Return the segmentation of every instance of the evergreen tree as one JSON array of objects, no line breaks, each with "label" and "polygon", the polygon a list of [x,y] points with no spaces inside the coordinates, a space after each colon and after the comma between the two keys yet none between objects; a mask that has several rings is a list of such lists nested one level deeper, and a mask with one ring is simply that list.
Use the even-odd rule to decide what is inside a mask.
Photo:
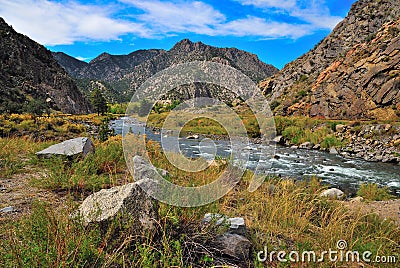
[{"label": "evergreen tree", "polygon": [[92,92],[91,97],[91,103],[98,115],[102,114],[103,115],[107,110],[107,102],[103,95],[101,94],[100,89],[97,88]]}]

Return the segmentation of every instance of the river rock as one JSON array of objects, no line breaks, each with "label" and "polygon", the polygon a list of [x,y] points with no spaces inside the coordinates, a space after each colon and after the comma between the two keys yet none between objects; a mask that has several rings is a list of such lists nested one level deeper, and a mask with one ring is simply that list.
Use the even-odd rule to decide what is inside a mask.
[{"label": "river rock", "polygon": [[364,198],[360,196],[356,196],[358,197],[355,197],[349,200],[350,202],[354,203],[358,203],[363,201],[364,199]]},{"label": "river rock", "polygon": [[221,251],[224,254],[231,256],[240,260],[248,260],[250,256],[251,243],[246,237],[236,234],[228,233],[226,233],[221,236],[216,238],[215,242],[215,247]]},{"label": "river rock", "polygon": [[321,145],[319,144],[317,144],[313,146],[313,149],[319,150],[321,147]]},{"label": "river rock", "polygon": [[336,132],[340,132],[341,133],[345,131],[346,127],[346,126],[342,124],[339,124],[335,126],[335,128]]},{"label": "river rock", "polygon": [[190,135],[185,138],[187,139],[199,139],[199,135],[195,134],[194,135]]},{"label": "river rock", "polygon": [[330,154],[338,154],[338,152],[335,147],[331,147],[329,151]]},{"label": "river rock", "polygon": [[340,200],[344,198],[345,196],[344,192],[339,189],[335,188],[331,188],[323,191],[320,195],[322,197],[326,197],[330,199],[336,199]]},{"label": "river rock", "polygon": [[273,143],[274,142],[279,144],[283,142],[283,136],[277,136],[273,139]]},{"label": "river rock", "polygon": [[311,142],[307,142],[309,141],[302,143],[299,147],[299,148],[304,149],[312,149],[314,146],[315,145]]},{"label": "river rock", "polygon": [[157,227],[158,215],[158,204],[148,195],[144,192],[139,184],[141,182],[136,182],[120,186],[116,186],[109,189],[103,189],[87,197],[80,206],[77,213],[77,216],[81,216],[84,224],[87,225],[91,223],[108,223],[114,219],[118,215],[128,216],[128,220],[134,219],[135,223],[134,229],[139,233],[145,230],[155,231]]},{"label": "river rock", "polygon": [[70,157],[72,156],[81,155],[85,156],[90,152],[94,152],[94,146],[92,142],[89,138],[85,137],[81,137],[77,138],[71,139],[51,146],[43,150],[36,153],[38,157],[50,158],[52,156],[57,155],[61,155]]},{"label": "river rock", "polygon": [[7,206],[9,207],[5,207],[1,209],[0,208],[0,213],[8,213],[13,212],[16,210],[11,206]]},{"label": "river rock", "polygon": [[206,213],[202,221],[203,224],[208,224],[214,221],[215,221],[214,224],[218,226],[218,225],[225,224],[229,225],[229,228],[228,233],[243,235],[246,233],[246,227],[244,219],[241,217],[236,217],[230,218],[222,214]]}]

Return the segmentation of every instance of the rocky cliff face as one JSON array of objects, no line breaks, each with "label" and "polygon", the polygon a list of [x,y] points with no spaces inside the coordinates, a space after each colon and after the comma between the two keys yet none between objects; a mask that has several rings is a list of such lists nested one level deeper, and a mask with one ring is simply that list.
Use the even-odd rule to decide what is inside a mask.
[{"label": "rocky cliff face", "polygon": [[396,117],[396,113],[400,112],[399,47],[399,31],[400,1],[382,0],[360,0],[353,5],[348,15],[333,31],[312,50],[284,67],[278,74],[261,82],[260,87],[270,100],[277,114],[292,115],[306,115],[333,118],[370,118],[387,119]]},{"label": "rocky cliff face", "polygon": [[[262,79],[271,75],[279,71],[275,67],[261,62],[256,55],[233,48],[219,48],[206,45],[200,42],[194,43],[186,38],[178,43],[169,51],[153,49],[151,50],[141,50],[133,52],[128,55],[123,55],[117,56],[104,53],[93,60],[88,64],[76,65],[76,59],[71,60],[63,55],[56,53],[54,55],[61,65],[74,77],[80,79],[104,80],[120,94],[114,98],[123,101],[129,101],[135,91],[140,85],[154,74],[175,64],[183,63],[198,60],[205,60],[223,63],[233,67],[241,71],[250,77],[253,81],[258,82]],[[184,89],[188,93],[205,87],[198,85],[193,85]],[[218,94],[222,96],[231,96],[228,94]],[[216,92],[221,89],[213,89]],[[189,93],[184,96],[192,94]]]},{"label": "rocky cliff face", "polygon": [[39,44],[25,36],[16,32],[1,18],[0,19],[0,112],[17,112],[23,110],[24,106],[32,99],[38,100],[43,102],[47,100],[51,108],[57,109],[67,113],[87,113],[90,107],[74,82],[52,56],[51,52]]}]

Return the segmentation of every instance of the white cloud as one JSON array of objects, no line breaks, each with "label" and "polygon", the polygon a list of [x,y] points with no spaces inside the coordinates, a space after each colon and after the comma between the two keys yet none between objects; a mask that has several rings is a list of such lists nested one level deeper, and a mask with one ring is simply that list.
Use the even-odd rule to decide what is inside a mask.
[{"label": "white cloud", "polygon": [[[331,29],[342,19],[330,15],[329,9],[325,5],[324,1],[310,0],[233,0],[245,5],[251,5],[260,9],[261,13],[265,14],[265,18],[258,17],[251,15],[229,20],[223,13],[212,6],[198,0],[173,0],[119,0],[119,4],[105,5],[84,4],[69,0],[58,2],[51,0],[0,0],[0,15],[18,31],[45,45],[71,44],[77,41],[102,41],[119,40],[123,35],[132,34],[137,37],[156,38],[184,33],[190,33],[213,36],[222,36],[255,37],[263,39],[286,38],[295,39],[309,34],[318,29]],[[284,22],[268,16],[268,12],[276,13],[296,19]],[[119,11],[123,11],[125,19],[115,19]]]},{"label": "white cloud", "polygon": [[[239,36],[237,37],[251,36],[261,38],[282,38],[286,37],[295,39],[308,34],[312,31],[312,27],[308,24],[292,24],[273,21],[268,21],[262,18],[251,16],[239,19],[228,21],[226,17],[222,13],[211,6],[199,1],[189,2],[179,2],[175,3],[156,0],[122,0],[123,3],[130,4],[144,12],[136,18],[141,22],[145,23],[156,34],[165,34],[188,33],[186,32],[215,36],[219,35],[224,36]],[[283,7],[295,5],[295,0],[288,0],[283,2],[270,0],[266,1],[258,0],[261,2],[268,2],[270,6]]]},{"label": "white cloud", "polygon": [[138,20],[145,23],[152,29],[154,34],[157,35],[165,33],[179,33],[190,32],[198,34],[213,35],[214,33],[214,27],[225,21],[226,19],[224,15],[209,5],[199,1],[187,2],[180,2],[176,3],[170,2],[165,2],[154,0],[147,1],[123,0],[122,2],[129,4],[145,12],[137,17]]},{"label": "white cloud", "polygon": [[68,2],[58,3],[45,0],[1,0],[0,11],[0,16],[4,17],[7,22],[13,25],[14,29],[29,36],[36,41],[46,45],[71,44],[76,41],[104,41],[117,40],[122,34],[133,33],[142,37],[149,36],[148,30],[141,24],[112,18],[108,7],[103,6],[85,5],[74,2]]},{"label": "white cloud", "polygon": [[300,24],[300,25],[293,24],[283,23],[272,21],[267,21],[261,18],[248,16],[248,18],[235,20],[220,26],[219,33],[222,35],[247,36],[256,36],[256,37],[272,39],[285,37],[295,39],[308,34],[311,30],[309,25]]},{"label": "white cloud", "polygon": [[296,5],[296,0],[236,0],[236,1],[241,3],[244,5],[252,5],[257,7],[266,8],[283,8],[281,9],[294,8]]},{"label": "white cloud", "polygon": [[75,58],[81,61],[86,61],[90,59],[90,58],[79,56],[75,57]]},{"label": "white cloud", "polygon": [[344,18],[337,16],[332,16],[324,0],[233,0],[240,3],[243,5],[250,5],[259,8],[263,9],[265,13],[272,12],[277,12],[277,10],[301,21],[310,24],[311,30],[324,29],[333,29],[337,23],[338,23]]}]

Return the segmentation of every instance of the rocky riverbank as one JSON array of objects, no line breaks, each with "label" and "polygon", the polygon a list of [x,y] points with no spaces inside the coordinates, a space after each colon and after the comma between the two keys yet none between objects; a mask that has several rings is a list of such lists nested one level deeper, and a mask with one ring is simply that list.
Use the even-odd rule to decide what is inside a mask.
[{"label": "rocky riverbank", "polygon": [[290,140],[286,139],[282,136],[277,136],[274,140],[276,143],[294,148],[305,149],[310,149],[325,150],[331,153],[340,155],[347,158],[361,158],[367,161],[390,163],[400,163],[400,126],[393,124],[372,124],[364,125],[355,123],[357,124],[347,125],[339,124],[335,126],[335,137],[344,144],[343,146],[339,146],[327,148],[321,148],[321,144],[315,144],[311,142],[305,142],[299,145],[293,144]]}]

